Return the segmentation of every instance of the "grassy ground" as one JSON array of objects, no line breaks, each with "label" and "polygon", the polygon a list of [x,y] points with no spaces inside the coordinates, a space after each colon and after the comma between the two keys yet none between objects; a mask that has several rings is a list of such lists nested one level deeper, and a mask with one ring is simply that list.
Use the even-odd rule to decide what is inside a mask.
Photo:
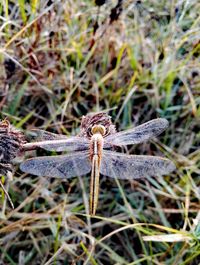
[{"label": "grassy ground", "polygon": [[200,19],[199,15],[200,5],[197,0],[185,1],[119,1],[117,8],[117,2],[109,0],[99,9],[93,1],[50,1],[24,0],[13,1],[1,0],[0,6],[0,97],[1,119],[7,117],[13,125],[25,132],[33,128],[40,128],[53,132],[69,135],[78,133],[81,117],[89,112],[107,110],[119,130],[140,124],[156,117],[165,117],[169,122],[169,128],[155,141],[139,145],[126,151],[139,154],[162,155],[174,161],[177,167],[176,171],[167,176],[152,178],[148,181],[116,181],[102,176],[98,211],[96,219],[88,216],[89,176],[64,181],[42,177],[35,177],[21,172],[16,164],[13,181],[9,182],[9,193],[16,208],[12,211],[2,192],[0,230],[0,264],[165,264],[200,264],[200,189],[200,154],[199,150],[200,140],[199,124],[200,120],[200,83],[199,60],[200,48],[199,39]]}]

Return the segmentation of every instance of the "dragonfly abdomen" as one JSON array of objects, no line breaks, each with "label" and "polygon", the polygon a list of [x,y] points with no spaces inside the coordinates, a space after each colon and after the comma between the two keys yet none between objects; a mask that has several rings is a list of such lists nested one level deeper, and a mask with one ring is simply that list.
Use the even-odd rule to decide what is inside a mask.
[{"label": "dragonfly abdomen", "polygon": [[101,134],[99,133],[95,133],[91,138],[90,153],[90,157],[92,165],[91,179],[90,184],[90,214],[95,216],[98,200],[99,182],[100,168],[102,156],[103,146],[103,138]]}]

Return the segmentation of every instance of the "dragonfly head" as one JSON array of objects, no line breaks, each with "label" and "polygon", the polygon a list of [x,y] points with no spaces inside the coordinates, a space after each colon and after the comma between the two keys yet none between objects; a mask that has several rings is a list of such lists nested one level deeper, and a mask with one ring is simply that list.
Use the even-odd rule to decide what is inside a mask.
[{"label": "dragonfly head", "polygon": [[95,125],[91,128],[91,134],[93,135],[97,133],[100,133],[103,137],[106,133],[106,129],[103,125],[99,124]]},{"label": "dragonfly head", "polygon": [[111,117],[105,113],[104,112],[100,112],[98,113],[93,113],[87,114],[87,115],[82,117],[81,126],[81,131],[79,135],[81,137],[87,137],[89,140],[94,133],[99,133],[104,137],[105,137],[116,132],[115,126],[112,124]]}]

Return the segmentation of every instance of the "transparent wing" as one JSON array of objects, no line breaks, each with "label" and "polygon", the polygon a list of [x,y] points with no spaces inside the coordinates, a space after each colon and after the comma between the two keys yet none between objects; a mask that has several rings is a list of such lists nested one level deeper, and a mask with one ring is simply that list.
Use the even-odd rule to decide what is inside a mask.
[{"label": "transparent wing", "polygon": [[44,149],[50,151],[62,152],[63,151],[79,151],[88,150],[89,146],[89,140],[86,138],[84,138],[76,136],[68,137],[64,135],[61,135],[48,132],[41,130],[34,129],[36,130],[32,130],[33,134],[33,136],[36,138],[36,142],[30,144],[26,144],[25,147],[29,148],[29,145],[43,148]]},{"label": "transparent wing", "polygon": [[79,137],[73,136],[75,137],[69,137],[68,139],[54,140],[45,141],[39,142],[34,143],[35,146],[40,147],[46,150],[51,151],[55,151],[59,152],[66,151],[79,151],[88,150],[89,148],[89,142],[87,139]]},{"label": "transparent wing", "polygon": [[83,152],[76,152],[75,154],[71,154],[55,156],[49,156],[33,158],[27,160],[20,165],[20,169],[24,172],[39,176],[43,176],[63,178],[70,178],[72,177],[84,175],[91,171],[91,164],[89,158],[89,153],[85,151],[81,151]]},{"label": "transparent wing", "polygon": [[57,134],[49,132],[44,130],[36,129],[32,129],[30,132],[31,136],[35,139],[33,140],[39,141],[56,140],[64,139],[68,139],[69,137],[65,135]]},{"label": "transparent wing", "polygon": [[158,135],[165,130],[168,126],[168,122],[167,120],[162,118],[158,118],[145,123],[141,125],[131,129],[113,134],[106,137],[105,138],[105,144],[111,143],[110,144],[119,146],[123,145],[136,144],[146,141],[151,138]]},{"label": "transparent wing", "polygon": [[168,159],[160,157],[152,156],[146,156],[128,155],[110,151],[104,150],[103,153],[101,165],[100,169],[100,173],[107,176],[114,178],[116,177],[120,179],[136,179],[150,177],[148,176],[164,175],[169,173],[175,169],[174,163]]}]

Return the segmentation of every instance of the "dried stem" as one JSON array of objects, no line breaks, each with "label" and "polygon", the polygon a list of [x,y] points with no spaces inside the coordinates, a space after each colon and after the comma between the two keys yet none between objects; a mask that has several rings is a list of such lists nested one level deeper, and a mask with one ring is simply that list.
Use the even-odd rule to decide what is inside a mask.
[{"label": "dried stem", "polygon": [[4,187],[3,183],[2,183],[0,179],[0,185],[4,192],[12,208],[13,209],[14,209],[14,205],[8,193]]}]

